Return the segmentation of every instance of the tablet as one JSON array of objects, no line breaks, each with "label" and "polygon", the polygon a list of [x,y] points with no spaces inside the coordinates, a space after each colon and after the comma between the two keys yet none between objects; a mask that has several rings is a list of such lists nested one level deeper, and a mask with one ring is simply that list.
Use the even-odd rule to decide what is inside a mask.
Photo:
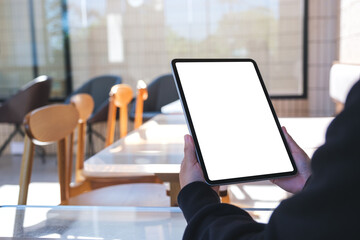
[{"label": "tablet", "polygon": [[257,66],[254,60],[250,59],[174,59],[171,64],[175,81],[186,119],[189,130],[194,140],[197,157],[203,171],[206,182],[211,185],[236,183],[282,177],[296,174],[297,170],[289,148]]}]

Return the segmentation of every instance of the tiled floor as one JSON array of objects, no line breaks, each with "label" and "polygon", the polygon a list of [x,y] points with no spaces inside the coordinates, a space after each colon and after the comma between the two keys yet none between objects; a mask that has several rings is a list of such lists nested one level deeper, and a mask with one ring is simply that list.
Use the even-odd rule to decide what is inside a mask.
[{"label": "tiled floor", "polygon": [[[29,205],[55,205],[59,204],[59,190],[56,157],[47,154],[45,163],[43,163],[39,157],[35,156],[31,181],[29,189],[28,202]],[[21,164],[21,155],[5,155],[0,157],[0,205],[13,205],[17,204],[18,194],[18,187]]]}]

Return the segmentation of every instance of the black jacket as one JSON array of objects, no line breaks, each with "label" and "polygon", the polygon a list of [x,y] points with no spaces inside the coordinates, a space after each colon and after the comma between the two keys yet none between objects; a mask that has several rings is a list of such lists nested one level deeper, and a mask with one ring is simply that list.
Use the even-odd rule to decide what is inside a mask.
[{"label": "black jacket", "polygon": [[212,239],[216,240],[227,239],[280,239],[289,240],[296,239],[303,240],[322,239],[327,240],[331,239],[344,240],[360,239],[360,80],[352,88],[346,100],[344,111],[338,115],[328,127],[325,144],[314,153],[312,160],[312,175],[305,187],[301,192],[282,202],[273,212],[268,224],[261,224],[254,221],[243,209],[227,204],[221,204],[217,195],[207,184],[200,182],[191,183],[182,189],[178,197],[178,203],[183,212],[188,224],[184,234],[184,239]]}]

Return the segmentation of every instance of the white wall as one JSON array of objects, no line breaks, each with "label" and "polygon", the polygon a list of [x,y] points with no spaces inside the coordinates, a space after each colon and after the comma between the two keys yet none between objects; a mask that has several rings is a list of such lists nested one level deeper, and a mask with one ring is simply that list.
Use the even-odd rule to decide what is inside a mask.
[{"label": "white wall", "polygon": [[359,15],[360,9],[360,0],[342,0],[341,3],[340,25],[339,44],[339,61],[346,63],[355,63],[360,64],[360,19]]},{"label": "white wall", "polygon": [[330,68],[333,62],[338,59],[338,38],[339,34],[338,25],[339,18],[340,0],[309,0],[309,20],[308,24],[309,28],[308,45],[308,98],[305,100],[274,100],[273,102],[276,110],[279,116],[288,116],[292,117],[301,116],[310,116],[314,117],[319,116],[330,116],[334,114],[334,105],[329,96],[329,74]]}]

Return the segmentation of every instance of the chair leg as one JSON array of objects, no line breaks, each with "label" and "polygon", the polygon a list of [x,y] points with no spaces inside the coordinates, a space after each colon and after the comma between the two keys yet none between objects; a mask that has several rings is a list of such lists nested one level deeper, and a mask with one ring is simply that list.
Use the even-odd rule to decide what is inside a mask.
[{"label": "chair leg", "polygon": [[[37,145],[36,147],[35,145],[35,152],[39,154],[41,158],[43,164],[45,164],[46,160],[45,155],[46,157],[46,152],[44,148],[42,147]],[[19,133],[23,136],[21,137],[25,137],[25,133],[22,130],[20,125],[19,124],[18,129]]]},{"label": "chair leg", "polygon": [[106,138],[105,147],[106,147],[112,144],[114,140],[115,129],[116,119],[117,108],[114,102],[115,102],[115,96],[113,95],[111,96],[110,96],[108,113],[108,117],[106,131]]},{"label": "chair leg", "polygon": [[82,171],[84,163],[85,155],[84,151],[85,149],[85,145],[86,127],[86,123],[79,123],[78,126],[78,137],[77,152],[76,156],[75,173],[75,181],[76,183],[80,183],[83,180]]},{"label": "chair leg", "polygon": [[58,145],[57,149],[58,159],[58,173],[60,186],[61,204],[61,205],[65,205],[68,203],[69,197],[70,187],[67,176],[67,172],[69,169],[69,162],[68,155],[69,153],[67,148],[68,144],[67,138],[66,138],[59,140],[57,145]]},{"label": "chair leg", "polygon": [[4,151],[7,146],[11,141],[16,134],[17,133],[19,132],[22,136],[24,134],[21,129],[19,124],[16,124],[15,127],[14,131],[13,131],[5,141],[1,147],[0,150],[0,156],[1,156],[3,151]]},{"label": "chair leg", "polygon": [[25,135],[24,146],[24,151],[22,161],[20,174],[19,191],[18,205],[26,205],[28,192],[28,189],[31,178],[31,174],[33,161],[34,153],[34,145],[30,139],[26,136]]}]

